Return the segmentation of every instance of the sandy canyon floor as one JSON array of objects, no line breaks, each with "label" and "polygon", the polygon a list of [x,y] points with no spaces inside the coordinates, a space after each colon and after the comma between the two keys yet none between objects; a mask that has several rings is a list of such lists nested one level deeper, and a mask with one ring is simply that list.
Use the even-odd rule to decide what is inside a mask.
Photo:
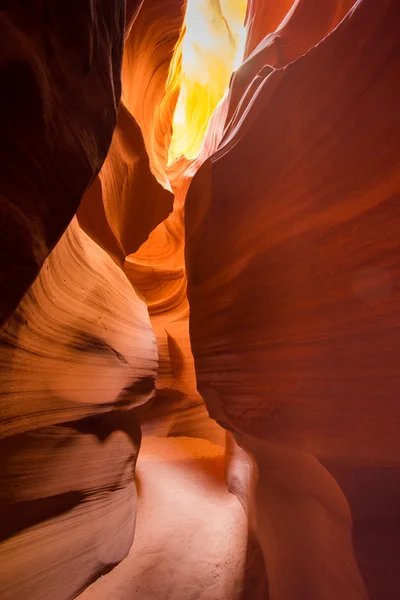
[{"label": "sandy canyon floor", "polygon": [[242,507],[236,497],[229,493],[224,482],[223,467],[223,448],[201,439],[144,437],[137,465],[138,493],[138,509],[135,539],[128,557],[112,571],[98,580],[79,596],[79,600],[237,600],[242,597],[248,535],[246,518]]}]

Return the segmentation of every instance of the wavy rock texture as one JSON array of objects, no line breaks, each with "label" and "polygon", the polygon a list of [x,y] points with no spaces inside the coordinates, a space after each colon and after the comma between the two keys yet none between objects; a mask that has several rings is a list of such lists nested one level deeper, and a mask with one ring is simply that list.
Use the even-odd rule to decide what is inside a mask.
[{"label": "wavy rock texture", "polygon": [[145,304],[137,296],[121,271],[106,254],[81,231],[75,219],[46,262],[38,278],[4,328],[1,337],[1,384],[2,406],[0,425],[2,467],[1,476],[1,525],[0,564],[1,598],[14,599],[27,595],[31,598],[71,598],[94,578],[121,560],[127,553],[133,540],[136,494],[133,472],[140,443],[139,407],[152,397],[157,366],[157,351]]},{"label": "wavy rock texture", "polygon": [[[175,101],[167,91],[168,68],[183,19],[182,2],[174,0],[157,7],[150,1],[128,3],[126,10],[126,28],[123,67],[123,100],[120,104],[116,127],[108,156],[99,175],[87,191],[79,207],[78,216],[81,227],[122,266],[127,256],[137,251],[156,227],[166,219],[173,209],[173,195],[165,171],[166,157],[165,134],[170,131]],[[160,128],[164,130],[158,142],[154,141]],[[167,115],[159,111],[167,104]]]},{"label": "wavy rock texture", "polygon": [[190,182],[190,177],[183,176],[182,188],[174,188],[175,194],[174,210],[168,219],[152,232],[148,241],[134,254],[126,258],[124,269],[130,281],[143,295],[147,303],[159,350],[159,372],[156,399],[153,406],[143,416],[143,431],[150,434],[198,436],[207,438],[216,443],[223,443],[223,431],[209,418],[202,399],[196,389],[196,381],[189,336],[189,309],[186,294],[186,275],[184,261],[184,237],[183,210],[179,203],[183,203],[185,190]]},{"label": "wavy rock texture", "polygon": [[[140,301],[120,268],[129,254],[136,251],[172,210],[173,194],[159,183],[150,168],[151,159],[156,165],[155,153],[148,155],[144,139],[127,98],[119,106],[116,127],[107,159],[84,196],[78,212],[79,224],[74,220],[41,269],[38,278],[4,326],[1,335],[1,397],[0,442],[1,447],[0,540],[2,598],[16,600],[25,595],[34,599],[72,598],[97,577],[121,561],[129,551],[135,527],[136,487],[133,476],[141,438],[140,421],[143,405],[153,398],[157,363],[157,351],[146,305]],[[179,282],[181,315],[174,314],[175,322],[168,326],[175,304],[165,297],[167,319],[156,327],[162,355],[159,386],[174,404],[176,414],[185,414],[179,433],[199,430],[198,413],[210,424],[208,437],[221,437],[218,427],[213,427],[197,391],[188,335],[188,313],[184,278]],[[35,135],[50,172],[53,167],[60,183],[67,174],[65,196],[72,200],[71,186],[82,182],[77,201],[105,157],[91,156],[93,172],[77,172],[77,181],[71,182],[68,160],[60,171],[65,154],[57,155],[57,144],[66,145],[60,130],[60,139],[48,140],[27,128],[27,137]],[[98,112],[107,106],[95,85],[91,88],[100,108],[91,115],[98,131],[92,136],[93,147],[104,142],[97,135],[112,130],[118,98],[113,98],[113,121],[99,120]],[[159,433],[175,432],[177,416],[168,417],[163,405],[160,420],[156,410],[147,429]],[[126,6],[126,60],[130,59],[129,46],[140,2]],[[50,213],[52,198],[44,196],[41,204],[29,197],[40,225],[43,211],[52,228],[55,224]],[[178,223],[177,263],[183,264],[183,221],[181,209],[170,215],[174,228]],[[78,167],[88,159],[73,143],[70,151]],[[83,124],[77,123],[76,136],[91,126],[82,108]],[[60,210],[58,236],[68,224],[67,216]],[[65,90],[78,96],[69,81],[62,81],[65,106]],[[176,40],[173,35],[167,47],[171,55]],[[150,286],[159,275],[150,269]],[[161,93],[165,95],[166,65]],[[18,130],[17,143],[26,143]],[[189,409],[179,404],[186,398]],[[176,14],[182,19],[181,4]],[[51,81],[51,64],[46,75]],[[94,5],[94,18],[100,18]],[[73,118],[69,124],[75,134]],[[34,165],[31,153],[26,158]],[[76,206],[71,204],[71,217]],[[54,22],[60,15],[55,11]]]},{"label": "wavy rock texture", "polygon": [[[398,243],[399,201],[400,114],[398,110],[400,55],[400,10],[396,0],[360,0],[355,3],[298,1],[274,35],[252,42],[248,60],[234,77],[231,100],[235,84],[242,82],[218,150],[201,166],[190,187],[186,203],[186,262],[191,313],[190,332],[199,389],[212,416],[234,432],[240,446],[252,454],[257,465],[252,511],[267,566],[271,598],[282,600],[296,598],[370,598],[394,600],[399,585],[396,564],[399,485],[398,443],[399,329]],[[318,20],[307,16],[318,3]],[[253,28],[257,32],[257,14],[253,14]]]},{"label": "wavy rock texture", "polygon": [[[233,76],[229,96],[229,108],[226,121],[230,121],[240,102],[246,106],[250,102],[257,80],[253,81],[256,75],[265,76],[275,68],[281,68],[294,61],[329,34],[343,18],[354,4],[356,0],[327,0],[323,4],[312,0],[296,0],[292,5],[290,10],[276,29],[272,32],[268,32],[251,52],[249,51],[255,35],[249,26],[248,44],[245,64]],[[250,22],[254,24],[266,25],[260,18],[256,12]],[[243,103],[244,95],[247,101]]]},{"label": "wavy rock texture", "polygon": [[[123,268],[130,281],[141,293],[146,300],[157,340],[160,361],[156,403],[143,417],[144,432],[165,435],[199,435],[215,442],[223,442],[223,432],[208,417],[203,400],[197,391],[188,331],[188,310],[184,256],[184,219],[183,208],[186,192],[198,163],[180,159],[170,169],[166,167],[173,115],[179,91],[177,78],[169,76],[170,63],[174,59],[174,49],[178,41],[184,14],[184,3],[180,0],[170,0],[161,4],[145,0],[126,38],[122,73],[123,85],[123,98],[112,146],[99,178],[88,191],[80,207],[78,215],[80,224]],[[121,157],[125,164],[121,169]]]},{"label": "wavy rock texture", "polygon": [[124,57],[122,71],[123,93],[124,102],[140,126],[150,160],[152,170],[160,181],[168,188],[169,184],[165,171],[169,143],[171,136],[171,126],[173,115],[179,92],[176,82],[169,80],[169,66],[173,56],[175,46],[179,38],[184,16],[185,0],[163,0],[162,4],[148,0],[144,0],[142,7],[130,30],[125,43]]},{"label": "wavy rock texture", "polygon": [[[83,193],[101,168],[114,131],[121,92],[121,70],[125,13],[127,28],[131,27],[141,2],[95,2],[74,2],[66,7],[49,2],[26,4],[6,2],[0,17],[2,98],[1,102],[2,268],[1,347],[0,484],[0,597],[15,600],[25,596],[34,599],[72,598],[95,578],[119,562],[129,552],[135,526],[136,490],[133,474],[141,437],[138,413],[154,393],[157,364],[157,350],[146,307],[112,259],[73,222],[46,260],[76,211]],[[171,211],[171,194],[164,191],[151,174],[141,132],[122,104],[109,162],[114,160],[122,172],[119,203],[112,202],[113,181],[103,186],[96,177],[82,208],[82,219],[117,263],[123,263],[125,246],[136,249],[154,226]],[[143,198],[138,197],[136,207],[127,206],[123,190],[132,192],[132,171],[145,194],[151,195],[160,203],[142,226],[133,227]],[[128,238],[124,226],[129,225],[132,234]]]},{"label": "wavy rock texture", "polygon": [[118,113],[117,125],[109,152],[99,176],[93,183],[84,196],[78,212],[79,223],[84,230],[98,243],[122,266],[126,256],[136,251],[147,239],[151,231],[167,218],[173,208],[173,196],[171,192],[163,188],[152,173],[141,130],[124,103],[121,103]]},{"label": "wavy rock texture", "polygon": [[85,194],[78,212],[79,223],[92,239],[102,246],[124,270],[130,281],[146,299],[159,348],[160,362],[156,403],[144,416],[144,431],[153,434],[202,435],[216,442],[223,440],[223,432],[209,418],[202,399],[197,391],[188,331],[188,310],[184,256],[183,204],[186,192],[195,168],[188,172],[189,162],[184,159],[178,162],[170,169],[166,168],[168,144],[171,136],[171,123],[179,89],[176,82],[169,77],[169,67],[182,24],[184,11],[182,2],[175,0],[158,5],[145,1],[132,26],[127,32],[123,65],[123,101],[120,106],[116,128],[110,150],[99,176]]},{"label": "wavy rock texture", "polygon": [[[180,42],[185,5],[184,0],[107,2],[97,0],[54,7],[51,2],[7,3],[1,17],[2,130],[2,290],[0,454],[0,596],[6,600],[69,600],[130,553],[125,563],[86,592],[86,597],[188,597],[287,600],[395,600],[398,594],[399,412],[397,406],[399,333],[398,236],[400,176],[400,114],[398,109],[400,60],[400,8],[397,0],[248,0],[246,57],[212,116],[197,160],[182,158],[166,167],[181,70]],[[134,471],[141,441],[141,428],[148,437],[139,466],[139,521],[137,541],[132,547],[137,499]],[[225,478],[245,510],[222,486],[222,447],[226,435]],[[262,561],[269,577],[267,593]]]}]

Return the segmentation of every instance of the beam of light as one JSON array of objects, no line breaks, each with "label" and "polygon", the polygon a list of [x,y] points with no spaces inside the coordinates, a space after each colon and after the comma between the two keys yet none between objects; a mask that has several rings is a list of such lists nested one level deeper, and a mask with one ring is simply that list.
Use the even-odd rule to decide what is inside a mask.
[{"label": "beam of light", "polygon": [[185,19],[180,38],[175,49],[171,63],[167,85],[171,89],[180,89],[172,123],[172,135],[168,156],[168,164],[183,155],[189,159],[196,158],[200,150],[210,117],[227,90],[232,72],[239,67],[243,59],[246,34],[244,23],[247,4],[247,0],[187,0]]}]

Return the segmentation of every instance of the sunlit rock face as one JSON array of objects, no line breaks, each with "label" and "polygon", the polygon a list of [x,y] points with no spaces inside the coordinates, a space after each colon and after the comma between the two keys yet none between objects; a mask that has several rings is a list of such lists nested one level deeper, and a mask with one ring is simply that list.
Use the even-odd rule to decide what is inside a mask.
[{"label": "sunlit rock face", "polygon": [[[125,255],[123,268],[131,283],[141,292],[147,303],[159,350],[159,369],[156,401],[143,417],[143,429],[146,433],[168,435],[198,435],[216,442],[223,442],[223,432],[208,416],[203,400],[196,389],[196,382],[188,332],[189,309],[186,294],[186,277],[184,259],[184,199],[191,179],[196,169],[195,162],[183,156],[168,167],[168,152],[173,130],[173,121],[183,75],[181,61],[181,30],[185,17],[185,4],[180,0],[172,0],[161,4],[145,1],[126,39],[122,74],[124,102],[141,129],[152,172],[163,186],[159,194],[172,190],[174,197],[173,208],[168,217],[155,228],[136,252],[132,247]],[[140,212],[140,222],[147,218]],[[102,170],[100,177],[108,177]],[[161,206],[159,200],[153,205]]]},{"label": "sunlit rock face", "polygon": [[173,194],[161,186],[150,169],[149,158],[145,148],[143,137],[139,126],[125,104],[121,102],[118,113],[117,124],[109,152],[100,174],[87,191],[83,198],[78,213],[80,226],[122,266],[126,255],[136,251],[145,242],[153,229],[168,217],[173,208]]},{"label": "sunlit rock face", "polygon": [[138,410],[152,397],[157,367],[157,350],[145,304],[137,296],[122,272],[105,252],[85,235],[74,220],[44,265],[39,276],[3,329],[1,337],[1,389],[0,448],[2,463],[0,494],[1,518],[0,568],[1,596],[6,599],[29,598],[71,598],[95,578],[119,562],[127,553],[133,540],[136,499],[134,469],[141,438]]}]

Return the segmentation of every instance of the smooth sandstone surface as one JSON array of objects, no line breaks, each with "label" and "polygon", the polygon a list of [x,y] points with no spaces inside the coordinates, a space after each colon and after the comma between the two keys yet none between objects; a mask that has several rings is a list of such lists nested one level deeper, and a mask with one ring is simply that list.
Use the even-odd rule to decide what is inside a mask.
[{"label": "smooth sandstone surface", "polygon": [[400,588],[398,572],[400,476],[399,469],[399,315],[400,115],[400,4],[395,0],[248,0],[246,57],[210,120],[199,157],[166,165],[181,65],[174,49],[180,38],[185,9],[183,0],[71,3],[66,8],[46,1],[30,3],[6,2],[0,17],[1,139],[0,146],[2,291],[0,349],[0,600],[69,600],[100,577],[81,597],[227,600],[397,600]]},{"label": "smooth sandstone surface", "polygon": [[224,480],[224,465],[223,447],[215,445],[205,440],[184,437],[174,438],[149,437],[144,437],[137,465],[136,475],[138,482],[138,512],[135,539],[129,556],[110,574],[100,579],[80,596],[79,600],[105,600],[110,598],[146,600],[163,598],[167,600],[195,599],[207,600],[240,599],[243,587],[247,546],[247,521],[242,507],[234,495],[228,493]]},{"label": "smooth sandstone surface", "polygon": [[[399,383],[399,247],[396,225],[400,217],[399,198],[400,114],[398,110],[400,51],[399,40],[400,8],[397,2],[360,0],[337,26],[315,46],[282,69],[266,65],[254,78],[239,102],[217,151],[204,163],[193,179],[186,201],[186,262],[190,310],[190,333],[199,389],[212,416],[234,433],[240,445],[254,456],[258,467],[253,504],[268,571],[271,597],[281,600],[288,598],[370,598],[394,600],[399,586],[396,562],[399,476],[398,447],[399,404],[396,397]],[[287,490],[286,513],[282,505],[281,486]],[[304,487],[296,485],[296,472],[303,473]],[[301,571],[292,567],[302,555]],[[282,515],[270,521],[280,505]],[[329,523],[329,536],[320,521]],[[360,582],[359,567],[368,589]],[[280,555],[280,568],[274,567]],[[354,556],[351,535],[353,524]]]},{"label": "smooth sandstone surface", "polygon": [[0,340],[1,370],[0,461],[0,569],[1,599],[17,600],[26,595],[34,600],[73,598],[92,580],[115,565],[128,553],[134,534],[136,492],[134,469],[141,439],[138,411],[154,394],[157,359],[157,350],[146,306],[137,296],[126,278],[110,257],[83,232],[75,218],[64,236],[45,262],[39,276],[3,329]]}]

